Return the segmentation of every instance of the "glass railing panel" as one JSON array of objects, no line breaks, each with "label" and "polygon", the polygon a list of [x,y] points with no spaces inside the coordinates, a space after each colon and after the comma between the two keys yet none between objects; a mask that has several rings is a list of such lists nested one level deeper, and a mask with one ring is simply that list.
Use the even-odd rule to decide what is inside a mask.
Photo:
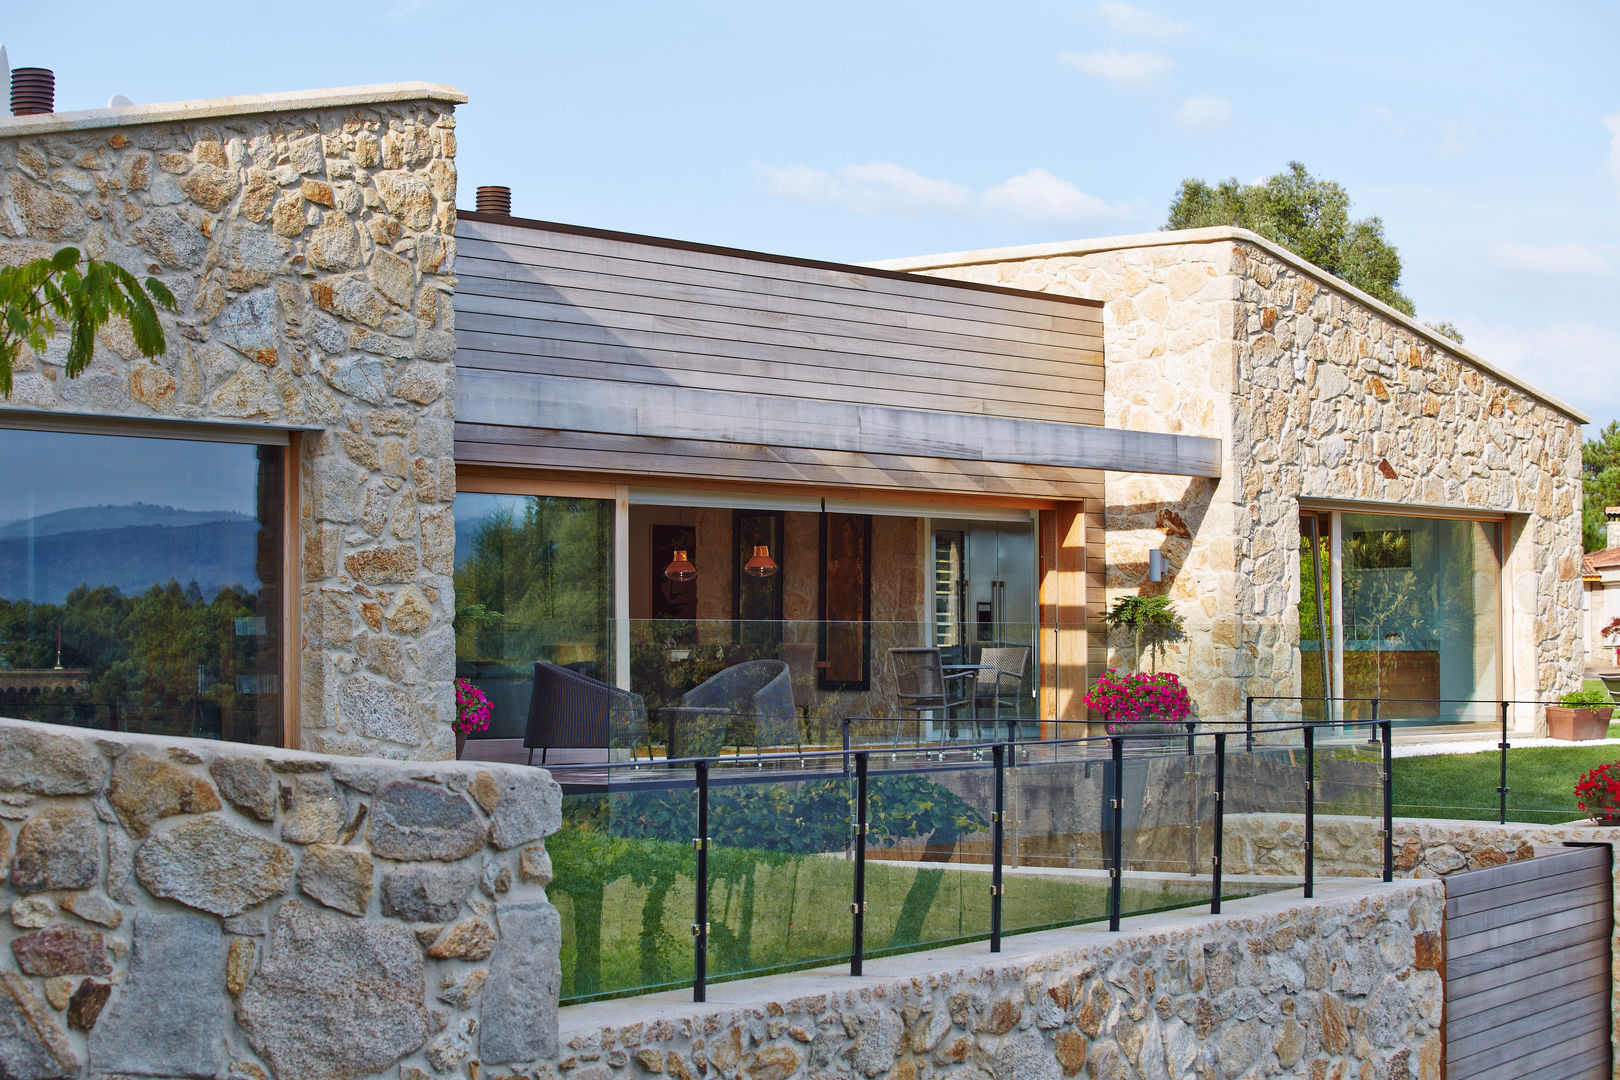
[{"label": "glass railing panel", "polygon": [[708,977],[717,980],[846,961],[850,954],[854,866],[851,823],[854,777],[845,775],[840,754],[812,754],[759,761],[727,757],[711,769],[709,818]]},{"label": "glass railing panel", "polygon": [[1207,905],[1211,897],[1211,850],[1213,835],[1215,760],[1198,753],[1198,740],[1184,734],[1160,731],[1126,738],[1123,745],[1121,914],[1125,916],[1193,905]]},{"label": "glass railing panel", "polygon": [[1381,877],[1383,866],[1383,749],[1377,729],[1369,725],[1347,725],[1340,728],[1323,727],[1314,731],[1314,872],[1317,877]]},{"label": "glass railing panel", "polygon": [[646,992],[690,984],[694,971],[693,926],[695,906],[697,805],[691,770],[606,768],[557,768],[552,775],[564,786],[562,828],[546,842],[555,875],[547,893],[561,916],[562,1004]]},{"label": "glass railing panel", "polygon": [[871,957],[985,938],[990,932],[990,886],[992,882],[992,824],[995,776],[992,751],[970,747],[933,752],[871,752],[869,760],[869,816],[865,889],[865,955]]},{"label": "glass railing panel", "polygon": [[1222,896],[1227,899],[1302,886],[1304,880],[1306,755],[1300,730],[1269,730],[1252,750],[1245,750],[1243,740],[1229,738],[1226,758],[1222,858]]},{"label": "glass railing panel", "polygon": [[1110,825],[1108,805],[1113,796],[1107,740],[1073,743],[1022,743],[1015,746],[1007,784],[1007,828],[1003,851],[1003,932],[1010,934],[1104,919],[1108,916]]}]

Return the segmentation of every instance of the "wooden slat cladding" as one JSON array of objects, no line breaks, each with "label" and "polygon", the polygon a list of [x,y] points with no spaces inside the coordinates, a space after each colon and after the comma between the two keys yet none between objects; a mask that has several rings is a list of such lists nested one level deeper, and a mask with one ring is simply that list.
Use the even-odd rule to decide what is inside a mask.
[{"label": "wooden slat cladding", "polygon": [[[610,400],[630,387],[710,391],[789,401],[847,403],[1096,427],[1103,425],[1102,306],[1082,301],[719,249],[470,214],[457,223],[456,363],[470,389],[480,375],[577,380],[586,396]],[[1096,478],[1049,479],[1029,470],[976,472],[914,458],[858,467],[847,482],[987,494],[1075,497]],[[830,482],[824,454],[803,451],[738,458],[734,448],[712,439],[641,439],[641,457],[671,450],[688,475],[709,475],[704,460],[715,460],[718,474],[765,482]],[[458,459],[590,469],[585,438],[556,448],[566,460],[535,460],[535,445],[509,411],[483,416],[479,399],[458,406]],[[854,455],[871,450],[853,430],[841,445]],[[595,469],[623,472],[627,465],[604,460]]]},{"label": "wooden slat cladding", "polygon": [[1611,936],[1613,931],[1612,852],[1607,846],[1576,847],[1499,867],[1456,875],[1447,879],[1445,996],[1446,1072],[1449,1080],[1595,1080],[1610,1077]]}]

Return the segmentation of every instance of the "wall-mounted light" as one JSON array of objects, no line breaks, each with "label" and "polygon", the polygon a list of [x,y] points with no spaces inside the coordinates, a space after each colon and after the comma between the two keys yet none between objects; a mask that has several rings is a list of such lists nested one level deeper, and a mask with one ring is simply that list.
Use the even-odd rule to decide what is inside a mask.
[{"label": "wall-mounted light", "polygon": [[757,578],[766,578],[776,573],[779,565],[771,558],[768,546],[764,545],[754,545],[752,557],[745,563],[743,568],[746,573]]},{"label": "wall-mounted light", "polygon": [[1150,582],[1161,582],[1164,571],[1164,558],[1162,552],[1156,548],[1149,551],[1148,568],[1148,578]]}]

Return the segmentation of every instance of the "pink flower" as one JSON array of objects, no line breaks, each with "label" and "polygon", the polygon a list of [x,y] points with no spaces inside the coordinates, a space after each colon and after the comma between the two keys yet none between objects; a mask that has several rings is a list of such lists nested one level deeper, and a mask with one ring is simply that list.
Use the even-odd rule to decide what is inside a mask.
[{"label": "pink flower", "polygon": [[457,712],[455,728],[458,733],[467,734],[477,731],[489,730],[492,706],[483,691],[465,678],[458,678],[454,681]]},{"label": "pink flower", "polygon": [[1109,733],[1116,734],[1144,721],[1161,721],[1168,731],[1190,715],[1190,696],[1174,673],[1134,673],[1121,676],[1115,669],[1108,669],[1083,700],[1087,706],[1102,713]]}]

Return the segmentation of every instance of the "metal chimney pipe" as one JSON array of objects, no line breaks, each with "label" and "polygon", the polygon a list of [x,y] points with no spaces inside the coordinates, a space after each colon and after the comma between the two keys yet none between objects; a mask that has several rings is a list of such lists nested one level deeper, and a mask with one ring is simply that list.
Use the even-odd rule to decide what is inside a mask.
[{"label": "metal chimney pipe", "polygon": [[511,192],[508,186],[479,186],[476,195],[476,208],[478,212],[495,214],[511,216]]},{"label": "metal chimney pipe", "polygon": [[47,114],[54,111],[54,73],[49,69],[30,67],[20,67],[12,70],[11,79],[10,101],[12,116]]}]

